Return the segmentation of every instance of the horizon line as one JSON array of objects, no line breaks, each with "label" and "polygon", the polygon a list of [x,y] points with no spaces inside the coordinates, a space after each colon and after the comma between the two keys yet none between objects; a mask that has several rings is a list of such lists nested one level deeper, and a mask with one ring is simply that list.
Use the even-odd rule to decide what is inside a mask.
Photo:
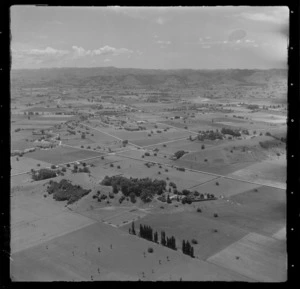
[{"label": "horizon line", "polygon": [[104,68],[123,69],[144,70],[156,70],[165,71],[186,70],[201,71],[205,70],[207,71],[220,70],[287,70],[288,68],[289,67],[283,68],[276,67],[270,68],[197,68],[199,69],[191,68],[178,68],[174,69],[154,68],[143,68],[123,67],[107,66],[83,67],[68,66],[66,67],[50,67],[30,68],[11,68],[10,70],[40,70],[61,69],[91,69]]}]

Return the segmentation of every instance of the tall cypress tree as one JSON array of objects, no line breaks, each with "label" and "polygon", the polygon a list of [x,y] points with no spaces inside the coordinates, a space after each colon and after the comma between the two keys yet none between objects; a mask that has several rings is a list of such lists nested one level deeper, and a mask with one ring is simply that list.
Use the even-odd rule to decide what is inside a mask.
[{"label": "tall cypress tree", "polygon": [[190,255],[191,246],[189,242],[190,241],[186,241],[186,254],[189,255]]},{"label": "tall cypress tree", "polygon": [[194,257],[194,249],[191,245],[190,254],[190,255],[193,259]]},{"label": "tall cypress tree", "polygon": [[156,231],[154,234],[154,242],[158,243],[158,234]]},{"label": "tall cypress tree", "polygon": [[133,220],[132,225],[131,231],[133,235],[136,235],[134,222]]},{"label": "tall cypress tree", "polygon": [[166,245],[165,232],[163,231],[161,231],[161,243],[164,247]]},{"label": "tall cypress tree", "polygon": [[182,251],[185,255],[186,253],[186,245],[185,240],[183,240],[182,245]]}]

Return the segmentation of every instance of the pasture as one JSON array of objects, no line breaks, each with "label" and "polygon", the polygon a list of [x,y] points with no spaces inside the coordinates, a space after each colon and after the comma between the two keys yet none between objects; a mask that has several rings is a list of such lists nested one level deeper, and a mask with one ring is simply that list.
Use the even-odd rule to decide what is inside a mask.
[{"label": "pasture", "polygon": [[31,158],[40,161],[42,161],[50,163],[56,165],[83,159],[101,156],[103,154],[95,152],[84,150],[76,149],[68,147],[64,147],[60,146],[53,149],[45,150],[40,150],[30,153],[26,154],[26,158]]},{"label": "pasture", "polygon": [[261,235],[253,233],[249,233],[245,237],[231,245],[215,255],[209,258],[208,261],[220,266],[227,268],[259,282],[285,282],[287,279],[287,259],[285,242]]}]

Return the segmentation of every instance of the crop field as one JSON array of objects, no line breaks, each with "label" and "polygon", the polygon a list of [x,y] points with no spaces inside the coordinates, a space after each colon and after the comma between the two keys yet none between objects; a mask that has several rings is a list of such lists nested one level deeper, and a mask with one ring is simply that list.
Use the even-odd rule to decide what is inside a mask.
[{"label": "crop field", "polygon": [[213,214],[214,213],[218,214],[220,220],[224,223],[239,227],[250,232],[255,232],[259,234],[263,234],[269,236],[273,235],[285,225],[286,215],[286,196],[284,190],[263,186],[259,187],[259,188],[240,193],[230,197],[229,199],[225,199],[212,202],[206,202],[205,206],[214,210],[212,214],[207,211],[203,211],[203,216],[210,218],[214,218]]},{"label": "crop field", "polygon": [[[191,141],[186,139],[182,139],[184,140],[176,140],[168,142],[167,140],[165,144],[161,144],[153,145],[152,144],[151,149],[158,148],[161,152],[165,152],[169,154],[172,154],[182,149],[189,152],[193,152],[200,151],[202,150],[201,146],[205,143],[205,148],[211,147],[212,146],[211,144],[207,144],[204,142]],[[216,141],[216,145],[220,142]]]},{"label": "crop field", "polygon": [[49,150],[40,150],[30,153],[29,152],[26,156],[29,158],[35,159],[41,161],[48,162],[55,165],[75,161],[79,159],[91,158],[94,157],[101,156],[101,153],[97,153],[92,151],[81,150],[67,147],[59,147]]},{"label": "crop field", "polygon": [[22,151],[28,148],[33,148],[34,146],[32,142],[30,142],[23,140],[11,140],[11,148],[12,152],[14,150],[20,150]]},{"label": "crop field", "polygon": [[285,242],[280,241],[275,239],[254,233],[250,233],[239,241],[229,246],[225,249],[208,259],[208,261],[232,270],[245,276],[261,282],[283,282],[287,280],[287,258],[285,248]]},{"label": "crop field", "polygon": [[62,209],[55,204],[50,199],[47,203],[43,198],[39,187],[32,187],[32,184],[29,188],[33,191],[29,196],[29,192],[21,189],[18,190],[19,193],[14,195],[11,199],[11,249],[13,253],[19,251],[38,245],[48,240],[67,233],[92,223],[93,221],[85,217],[72,213],[66,209]]},{"label": "crop field", "polygon": [[[241,275],[210,263],[188,257],[180,253],[166,248],[131,235],[125,234],[121,231],[105,224],[98,223],[83,228],[60,237],[54,239],[35,247],[12,255],[14,262],[11,263],[11,273],[14,278],[21,281],[31,280],[44,281],[68,281],[116,280],[149,280],[180,280],[219,280],[229,281],[233,280],[248,281],[252,280]],[[143,252],[146,252],[150,245],[153,249],[155,254],[146,253],[145,258]],[[178,268],[182,269],[180,274],[178,274]],[[186,270],[186,268],[193,268],[193,270]]]},{"label": "crop field", "polygon": [[216,178],[216,179],[205,183],[205,184],[193,187],[193,190],[197,190],[201,193],[210,193],[214,194],[219,197],[222,196],[225,198],[251,190],[252,190],[261,186],[259,185],[253,184],[236,180],[228,179],[224,178],[220,177],[222,178]]},{"label": "crop field", "polygon": [[[39,169],[40,166],[42,167],[50,167],[51,165],[51,163],[46,163],[48,162],[41,161],[23,156],[24,157],[20,157],[18,161],[16,160],[17,158],[15,157],[11,157],[11,175],[14,175],[19,173],[28,172],[32,169],[36,169],[35,170]],[[40,165],[39,167],[38,164]]]},{"label": "crop field", "polygon": [[255,181],[266,184],[278,186],[284,189],[286,186],[286,163],[285,165],[286,160],[283,158],[276,160],[271,160],[253,164],[243,169],[233,172],[230,176],[251,181]]},{"label": "crop field", "polygon": [[[200,259],[204,260],[245,236],[248,233],[237,227],[232,226],[228,224],[225,225],[216,219],[214,220],[208,220],[200,215],[202,213],[188,212],[180,212],[178,213],[170,213],[166,214],[162,213],[156,214],[149,214],[145,217],[135,222],[135,226],[138,230],[139,224],[146,225],[150,225],[154,231],[158,231],[159,236],[161,231],[165,231],[167,236],[174,236],[176,240],[176,247],[181,250],[182,240],[190,240],[195,239],[198,243],[193,245],[195,250],[195,256]],[[132,224],[123,226],[122,230],[128,231]]]},{"label": "crop field", "polygon": [[31,174],[20,174],[22,175],[11,176],[10,184],[11,188],[18,186],[26,185],[27,184],[31,182],[32,181]]}]

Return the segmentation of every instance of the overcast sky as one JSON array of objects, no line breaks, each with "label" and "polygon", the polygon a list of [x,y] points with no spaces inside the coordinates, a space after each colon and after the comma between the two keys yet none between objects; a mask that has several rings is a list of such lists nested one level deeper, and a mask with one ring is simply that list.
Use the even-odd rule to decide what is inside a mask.
[{"label": "overcast sky", "polygon": [[274,68],[285,68],[287,64],[287,56],[289,11],[287,7],[211,7],[143,8],[133,7],[129,8],[113,7],[54,7],[12,6],[11,11],[11,32],[12,68],[78,67],[98,67],[107,66],[156,69],[178,69],[183,68],[200,69],[255,68],[263,69]]}]

